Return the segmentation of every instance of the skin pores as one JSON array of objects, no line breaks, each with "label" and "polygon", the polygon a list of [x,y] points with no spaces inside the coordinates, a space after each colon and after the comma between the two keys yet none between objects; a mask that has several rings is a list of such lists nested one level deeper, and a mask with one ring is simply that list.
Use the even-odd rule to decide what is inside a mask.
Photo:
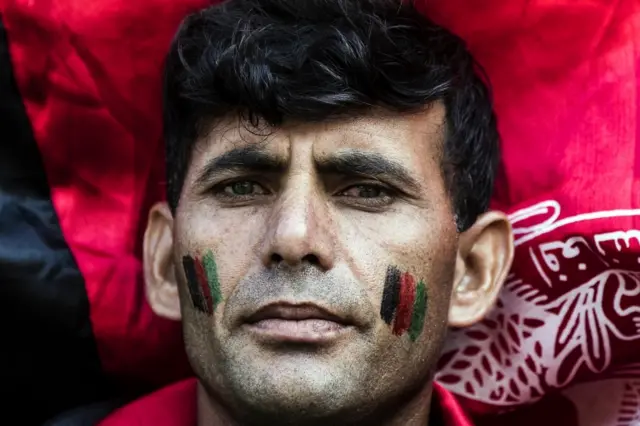
[{"label": "skin pores", "polygon": [[[236,121],[221,123],[195,147],[173,224],[174,264],[181,266],[178,276],[187,352],[192,365],[209,393],[239,415],[253,415],[266,418],[295,420],[302,410],[310,418],[346,418],[373,411],[409,391],[412,396],[428,398],[429,379],[439,355],[445,333],[458,242],[451,204],[441,172],[444,108],[438,104],[416,115],[376,114],[355,120],[284,127],[265,138],[249,131]],[[209,252],[215,257],[215,280],[206,261]]]}]

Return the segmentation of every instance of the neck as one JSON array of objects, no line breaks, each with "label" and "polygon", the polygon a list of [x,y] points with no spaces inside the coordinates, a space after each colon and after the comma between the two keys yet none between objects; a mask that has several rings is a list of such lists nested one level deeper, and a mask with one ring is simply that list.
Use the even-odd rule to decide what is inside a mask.
[{"label": "neck", "polygon": [[198,412],[197,419],[197,426],[262,426],[266,425],[281,426],[305,426],[318,424],[323,425],[329,424],[339,426],[432,426],[429,421],[432,393],[432,384],[430,382],[404,402],[396,401],[381,405],[379,410],[363,418],[341,421],[337,419],[299,419],[295,421],[276,420],[280,423],[275,423],[270,419],[260,416],[251,419],[243,416],[237,416],[231,408],[214,396],[210,395],[202,385],[198,382],[197,401]]}]

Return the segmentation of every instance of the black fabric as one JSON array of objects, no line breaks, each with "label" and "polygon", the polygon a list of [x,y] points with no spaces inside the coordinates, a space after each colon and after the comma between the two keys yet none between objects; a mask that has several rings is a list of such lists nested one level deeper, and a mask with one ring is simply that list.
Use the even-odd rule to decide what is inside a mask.
[{"label": "black fabric", "polygon": [[429,421],[428,426],[446,426],[446,423],[445,423],[441,405],[439,404],[437,400],[432,400],[429,416]]},{"label": "black fabric", "polygon": [[114,411],[126,403],[126,401],[121,399],[96,403],[86,406],[80,407],[57,416],[53,419],[47,422],[42,426],[94,426]]},{"label": "black fabric", "polygon": [[105,398],[107,388],[101,369],[89,316],[89,305],[82,276],[65,241],[50,198],[50,192],[38,148],[15,81],[8,48],[7,35],[0,13],[0,343],[0,405],[2,409],[2,423],[25,426],[42,423],[63,410]]}]

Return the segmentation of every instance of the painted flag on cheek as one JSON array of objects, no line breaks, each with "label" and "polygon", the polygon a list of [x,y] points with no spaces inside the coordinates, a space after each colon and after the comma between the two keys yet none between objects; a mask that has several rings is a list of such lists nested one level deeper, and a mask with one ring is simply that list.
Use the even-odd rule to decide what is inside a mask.
[{"label": "painted flag on cheek", "polygon": [[194,261],[198,283],[198,285],[205,300],[206,312],[209,315],[213,313],[213,303],[212,296],[208,282],[207,276],[201,259],[197,258]]},{"label": "painted flag on cheek", "polygon": [[418,284],[416,290],[410,327],[409,330],[409,336],[412,341],[416,341],[423,331],[426,314],[427,304],[427,296],[426,287],[422,279]]},{"label": "painted flag on cheek", "polygon": [[401,275],[400,294],[400,298],[397,309],[396,316],[393,328],[393,333],[399,336],[405,333],[410,328],[413,310],[416,291],[416,285],[414,277],[406,272]]},{"label": "painted flag on cheek", "polygon": [[399,269],[393,266],[389,266],[387,270],[385,281],[380,312],[381,317],[385,323],[392,327],[392,331],[396,336],[400,336],[409,333],[409,338],[415,342],[423,331],[428,299],[426,286],[421,279],[416,285],[416,280],[410,273],[406,272],[402,273]]},{"label": "painted flag on cheek", "polygon": [[380,313],[381,317],[388,325],[392,324],[395,314],[399,298],[400,290],[400,283],[401,273],[399,269],[390,265],[387,270],[384,287]]},{"label": "painted flag on cheek", "polygon": [[216,262],[212,251],[210,249],[205,255],[202,262],[204,266],[204,270],[206,274],[206,280],[207,282],[205,286],[208,289],[212,304],[213,311],[223,299],[221,292],[219,279]]},{"label": "painted flag on cheek", "polygon": [[217,266],[212,252],[208,251],[203,258],[194,258],[188,255],[183,257],[183,265],[190,295],[195,308],[211,316],[215,309],[222,299],[217,270]]},{"label": "painted flag on cheek", "polygon": [[205,297],[199,284],[198,275],[196,267],[196,263],[192,257],[187,255],[183,257],[183,266],[191,299],[194,307],[202,312],[207,313],[207,306]]}]

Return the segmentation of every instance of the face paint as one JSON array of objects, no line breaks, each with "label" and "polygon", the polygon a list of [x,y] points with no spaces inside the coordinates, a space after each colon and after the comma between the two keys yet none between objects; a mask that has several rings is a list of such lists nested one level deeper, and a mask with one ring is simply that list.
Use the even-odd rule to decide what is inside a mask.
[{"label": "face paint", "polygon": [[198,310],[205,313],[209,313],[203,291],[201,287],[196,267],[196,263],[192,257],[187,255],[183,257],[183,266],[193,306]]},{"label": "face paint", "polygon": [[380,313],[383,320],[389,325],[392,323],[399,297],[401,272],[395,267],[389,266],[387,270]]},{"label": "face paint", "polygon": [[400,296],[396,311],[395,320],[393,326],[393,333],[398,336],[404,334],[408,329],[410,325],[414,301],[415,299],[415,288],[416,290],[415,280],[411,274],[405,272],[401,275],[400,284]]},{"label": "face paint", "polygon": [[381,317],[388,325],[392,326],[392,330],[395,335],[401,336],[408,332],[411,341],[415,341],[423,331],[427,305],[427,296],[426,287],[423,281],[416,282],[415,278],[408,272],[401,273],[397,267],[389,266],[386,276],[380,312]]},{"label": "face paint", "polygon": [[202,259],[196,257],[195,259],[188,255],[183,257],[183,265],[193,306],[198,310],[211,316],[215,309],[222,299],[217,271],[217,266],[212,251],[209,250]]},{"label": "face paint", "polygon": [[421,279],[417,286],[410,327],[409,330],[409,334],[411,341],[416,341],[422,332],[423,331],[427,307],[427,294],[426,287],[423,281]]},{"label": "face paint", "polygon": [[207,314],[213,314],[213,305],[212,296],[208,282],[204,266],[202,260],[197,257],[194,261],[196,270],[196,274],[198,279],[198,285],[202,292],[205,301],[206,309]]},{"label": "face paint", "polygon": [[217,269],[217,265],[213,254],[211,250],[208,250],[203,259],[204,269],[206,273],[208,289],[209,289],[212,299],[213,309],[217,308],[218,304],[223,300],[221,292],[219,279]]}]

